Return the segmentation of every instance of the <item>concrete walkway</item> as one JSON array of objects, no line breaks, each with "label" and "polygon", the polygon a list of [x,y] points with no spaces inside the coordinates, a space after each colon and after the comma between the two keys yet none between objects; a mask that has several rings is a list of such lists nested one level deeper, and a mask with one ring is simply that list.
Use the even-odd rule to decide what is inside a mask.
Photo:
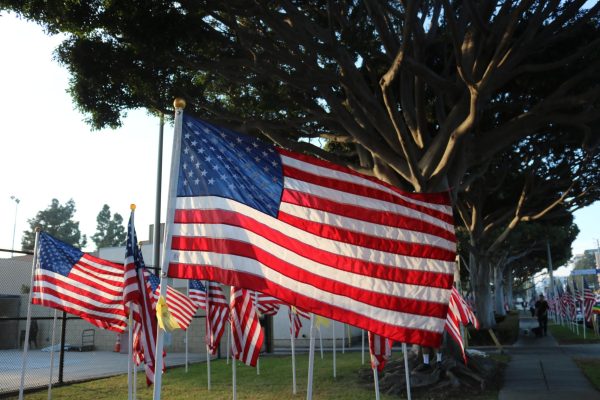
[{"label": "concrete walkway", "polygon": [[[600,399],[600,392],[593,387],[574,362],[570,351],[558,345],[555,339],[549,333],[547,337],[537,338],[531,333],[530,329],[538,325],[536,319],[522,315],[520,319],[520,333],[518,341],[513,346],[506,349],[511,358],[506,370],[504,384],[499,393],[499,400],[531,400]],[[594,347],[593,352],[597,351],[597,346],[591,345]]]}]

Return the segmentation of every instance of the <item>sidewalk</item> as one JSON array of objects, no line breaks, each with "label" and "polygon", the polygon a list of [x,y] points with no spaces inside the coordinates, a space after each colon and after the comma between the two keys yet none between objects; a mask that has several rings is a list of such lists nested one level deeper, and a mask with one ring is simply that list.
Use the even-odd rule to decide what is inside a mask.
[{"label": "sidewalk", "polygon": [[519,338],[513,346],[506,348],[511,358],[506,370],[503,387],[499,393],[499,400],[531,400],[600,399],[600,392],[594,388],[576,365],[569,354],[556,341],[549,333],[546,337],[536,338],[529,329],[538,326],[537,319],[520,315],[520,331]]}]

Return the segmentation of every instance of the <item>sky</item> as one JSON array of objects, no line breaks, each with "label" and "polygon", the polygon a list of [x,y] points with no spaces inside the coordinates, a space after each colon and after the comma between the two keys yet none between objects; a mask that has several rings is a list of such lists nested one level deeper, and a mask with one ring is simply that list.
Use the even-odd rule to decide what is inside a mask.
[{"label": "sky", "polygon": [[[14,235],[14,248],[20,249],[22,232],[29,229],[28,219],[34,218],[38,211],[46,209],[55,197],[62,205],[72,198],[76,205],[74,220],[79,222],[80,231],[88,236],[88,251],[93,250],[94,245],[89,238],[96,232],[96,217],[105,203],[109,205],[112,213],[120,213],[127,222],[131,203],[136,204],[135,223],[139,241],[148,239],[148,226],[154,222],[155,208],[159,122],[157,117],[149,115],[143,110],[130,111],[121,128],[114,130],[93,131],[84,122],[85,116],[76,110],[67,92],[69,77],[68,71],[53,60],[53,52],[63,39],[59,36],[48,37],[37,24],[18,19],[12,14],[0,13],[0,121],[0,249],[11,249]],[[600,239],[600,201],[575,213],[575,220],[581,231],[573,246],[573,254],[578,254],[587,249],[596,248],[596,239]],[[164,147],[162,185],[162,223],[166,212],[166,197],[173,127],[166,123],[164,131]],[[8,257],[9,253],[0,252],[0,257]],[[10,196],[20,199],[18,205]]]}]

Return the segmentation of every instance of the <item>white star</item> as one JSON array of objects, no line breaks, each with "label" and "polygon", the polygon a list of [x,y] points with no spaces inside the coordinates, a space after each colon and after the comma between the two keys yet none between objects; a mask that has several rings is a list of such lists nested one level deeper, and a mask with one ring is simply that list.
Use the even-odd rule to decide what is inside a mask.
[{"label": "white star", "polygon": [[188,133],[186,133],[184,137],[186,138],[184,139],[188,139],[192,136]]},{"label": "white star", "polygon": [[212,178],[208,180],[208,183],[211,185],[213,185],[215,182],[216,181]]},{"label": "white star", "polygon": [[197,141],[195,140],[191,142],[192,146],[194,146],[194,148],[197,144]]},{"label": "white star", "polygon": [[208,156],[206,158],[205,156],[205,160],[208,164],[212,159],[212,157]]},{"label": "white star", "polygon": [[189,149],[187,146],[184,150],[184,154],[188,154],[189,153]]},{"label": "white star", "polygon": [[194,175],[192,171],[191,170],[188,174],[189,177],[193,177],[193,175]]},{"label": "white star", "polygon": [[197,177],[194,181],[195,184],[198,185],[200,181]]},{"label": "white star", "polygon": [[182,166],[182,167],[185,171],[187,168],[187,163],[184,163]]},{"label": "white star", "polygon": [[195,165],[196,168],[199,169],[201,164],[199,163],[201,162],[197,162]]},{"label": "white star", "polygon": [[237,143],[241,144],[243,141],[240,137],[237,137],[236,139]]},{"label": "white star", "polygon": [[199,173],[201,173],[201,177],[202,175],[203,177],[207,175],[208,172],[205,170],[203,170]]}]

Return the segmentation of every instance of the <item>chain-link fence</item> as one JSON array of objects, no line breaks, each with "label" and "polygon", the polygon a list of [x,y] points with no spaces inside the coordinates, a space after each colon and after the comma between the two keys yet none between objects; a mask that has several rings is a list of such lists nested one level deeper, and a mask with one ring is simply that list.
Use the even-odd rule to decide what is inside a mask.
[{"label": "chain-link fence", "polygon": [[[127,372],[128,350],[128,333],[120,334],[101,329],[79,318],[61,311],[56,312],[56,323],[54,309],[32,304],[31,311],[30,336],[24,387],[28,389],[46,386],[50,383],[51,354],[54,347],[54,358],[52,384],[95,378]],[[20,256],[11,258],[0,258],[0,398],[19,390],[23,360],[23,354],[31,278],[32,256]],[[203,315],[197,315],[191,323],[187,333],[187,357],[190,362],[206,361],[205,341],[205,321]],[[186,332],[179,330],[165,335],[166,366],[183,365],[186,359]]]}]

